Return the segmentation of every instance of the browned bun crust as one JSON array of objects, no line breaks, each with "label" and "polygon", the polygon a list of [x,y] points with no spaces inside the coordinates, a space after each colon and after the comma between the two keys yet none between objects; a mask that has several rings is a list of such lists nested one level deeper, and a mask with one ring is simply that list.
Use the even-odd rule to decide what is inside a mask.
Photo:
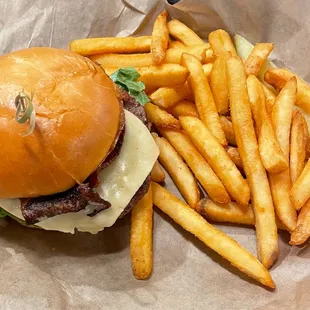
[{"label": "browned bun crust", "polygon": [[[105,158],[114,144],[118,132],[122,110],[115,93],[114,83],[105,74],[101,68],[88,59],[64,50],[49,48],[30,48],[8,54],[0,57],[0,164],[0,198],[22,198],[48,195],[64,191],[70,188],[76,183],[82,183],[98,166]],[[20,136],[28,130],[28,124],[20,124],[15,121],[15,115],[16,109],[14,103],[15,97],[23,90],[33,98],[36,114],[36,125],[33,133],[26,137]]]}]

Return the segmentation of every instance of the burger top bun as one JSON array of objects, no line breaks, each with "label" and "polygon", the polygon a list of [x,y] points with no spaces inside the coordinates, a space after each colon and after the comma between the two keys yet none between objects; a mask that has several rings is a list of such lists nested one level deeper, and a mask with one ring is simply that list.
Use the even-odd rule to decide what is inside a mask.
[{"label": "burger top bun", "polygon": [[[51,48],[30,48],[10,53],[0,57],[0,198],[23,198],[54,194],[71,188],[74,184],[83,182],[98,166],[108,154],[110,149],[114,146],[119,129],[122,110],[115,93],[114,84],[108,77],[101,68],[88,59],[68,51]],[[20,125],[15,119],[16,110],[15,103],[15,98],[23,91],[32,98],[36,115],[34,132],[27,136],[21,136],[29,129],[29,122]]]}]

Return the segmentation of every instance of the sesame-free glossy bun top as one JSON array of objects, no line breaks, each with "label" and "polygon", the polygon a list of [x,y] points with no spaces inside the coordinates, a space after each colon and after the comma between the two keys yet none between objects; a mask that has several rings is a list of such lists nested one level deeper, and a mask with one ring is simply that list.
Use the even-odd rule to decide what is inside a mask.
[{"label": "sesame-free glossy bun top", "polygon": [[[105,158],[114,144],[118,132],[122,110],[115,92],[114,84],[98,65],[86,58],[64,50],[49,48],[30,48],[0,56],[0,198],[17,198],[34,197],[62,192],[83,181],[92,173]],[[21,135],[27,131],[29,123],[19,124],[15,119],[16,108],[14,102],[16,97],[22,90],[32,97],[36,114],[35,127],[33,133],[25,137]]]}]

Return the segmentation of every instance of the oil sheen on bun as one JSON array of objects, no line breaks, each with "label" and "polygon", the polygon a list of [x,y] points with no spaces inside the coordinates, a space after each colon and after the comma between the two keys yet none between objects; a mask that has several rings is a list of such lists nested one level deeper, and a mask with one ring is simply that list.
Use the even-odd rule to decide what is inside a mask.
[{"label": "oil sheen on bun", "polygon": [[[17,198],[34,197],[53,194],[67,190],[77,183],[83,182],[98,166],[105,158],[114,144],[118,132],[122,110],[115,93],[114,84],[108,77],[101,68],[88,59],[65,50],[49,48],[30,48],[0,56],[0,198]],[[15,119],[16,110],[14,100],[21,90],[32,97],[36,114],[35,128],[32,134],[23,138],[22,134],[27,131],[29,123],[19,124]]]}]

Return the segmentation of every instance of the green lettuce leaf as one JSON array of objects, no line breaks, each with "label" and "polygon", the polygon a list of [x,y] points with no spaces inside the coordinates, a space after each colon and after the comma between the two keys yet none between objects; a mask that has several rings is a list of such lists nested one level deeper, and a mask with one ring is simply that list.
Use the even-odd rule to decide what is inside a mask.
[{"label": "green lettuce leaf", "polygon": [[0,209],[0,219],[2,217],[6,217],[8,214],[6,211],[1,208]]},{"label": "green lettuce leaf", "polygon": [[132,96],[142,105],[150,101],[144,90],[145,90],[145,86],[143,82],[137,80],[140,76],[140,75],[135,68],[121,68],[112,74],[110,77],[115,83],[125,90]]}]

